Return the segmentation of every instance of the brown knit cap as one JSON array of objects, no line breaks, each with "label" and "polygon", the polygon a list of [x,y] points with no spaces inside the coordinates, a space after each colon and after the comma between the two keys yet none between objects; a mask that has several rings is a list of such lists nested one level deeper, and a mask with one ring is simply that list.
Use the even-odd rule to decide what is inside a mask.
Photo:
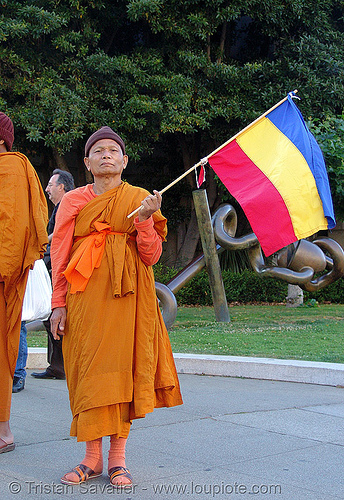
[{"label": "brown knit cap", "polygon": [[8,151],[11,151],[14,140],[14,128],[13,124],[11,120],[5,113],[1,112],[0,113],[0,139],[3,139],[6,145]]},{"label": "brown knit cap", "polygon": [[111,139],[118,143],[122,150],[123,154],[125,154],[125,144],[122,138],[108,126],[103,126],[91,135],[87,141],[85,147],[85,157],[88,157],[91,147],[98,141],[102,139]]}]

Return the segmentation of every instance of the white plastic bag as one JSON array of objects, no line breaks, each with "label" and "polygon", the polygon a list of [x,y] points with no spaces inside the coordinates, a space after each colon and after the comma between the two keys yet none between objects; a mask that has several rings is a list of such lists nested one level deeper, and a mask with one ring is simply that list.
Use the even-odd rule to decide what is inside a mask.
[{"label": "white plastic bag", "polygon": [[36,261],[32,270],[30,269],[26,288],[24,297],[22,313],[22,321],[47,320],[51,312],[51,304],[52,288],[49,274],[43,259],[41,259]]}]

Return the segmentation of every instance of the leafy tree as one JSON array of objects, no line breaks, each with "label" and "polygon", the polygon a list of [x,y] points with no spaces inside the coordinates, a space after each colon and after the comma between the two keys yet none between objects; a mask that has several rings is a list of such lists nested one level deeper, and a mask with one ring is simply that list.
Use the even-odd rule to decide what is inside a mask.
[{"label": "leafy tree", "polygon": [[[182,2],[174,0],[26,0],[20,1],[3,0],[0,7],[0,74],[1,80],[0,107],[13,115],[22,145],[70,168],[72,151],[80,159],[85,138],[97,127],[107,124],[118,130],[127,142],[131,163],[127,179],[148,188],[161,188],[218,146],[295,88],[299,89],[301,111],[316,124],[342,114],[344,101],[344,85],[343,2],[339,0],[268,0],[264,2],[253,0],[186,0]],[[164,212],[174,220],[175,227],[168,239],[168,262],[179,267],[191,260],[198,243],[197,225],[192,205],[191,191],[195,186],[194,176],[190,175],[185,181],[164,196]],[[212,210],[220,203],[223,191],[210,170],[207,185],[209,200]]]},{"label": "leafy tree", "polygon": [[324,154],[330,181],[331,188],[336,215],[340,220],[344,220],[344,137],[344,115],[330,117],[328,116],[321,120],[317,119],[311,120],[310,118],[309,124]]},{"label": "leafy tree", "polygon": [[[343,43],[342,2],[274,1],[261,2],[249,0],[241,2],[215,1],[175,1],[133,0],[128,3],[128,13],[130,20],[142,23],[141,31],[149,34],[149,42],[133,51],[145,60],[155,56],[156,62],[151,87],[163,106],[160,125],[160,134],[170,133],[177,137],[184,167],[188,168],[270,107],[289,91],[298,88],[302,99],[300,107],[303,112],[321,118],[343,110]],[[180,251],[176,262],[183,263],[189,259],[194,250],[189,232],[185,232],[186,243]],[[213,208],[219,202],[219,190],[214,187],[214,180],[211,175],[208,185],[209,200]],[[191,211],[189,229],[195,233],[194,215]],[[189,182],[194,187],[193,179],[190,175]]]}]

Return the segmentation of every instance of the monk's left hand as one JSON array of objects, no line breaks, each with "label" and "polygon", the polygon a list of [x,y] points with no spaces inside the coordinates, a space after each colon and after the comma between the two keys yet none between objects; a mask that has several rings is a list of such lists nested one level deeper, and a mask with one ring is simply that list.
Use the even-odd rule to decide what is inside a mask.
[{"label": "monk's left hand", "polygon": [[155,190],[153,191],[154,195],[149,195],[143,200],[141,204],[142,208],[139,210],[138,215],[139,221],[141,222],[148,219],[152,214],[161,208],[162,197],[160,193]]}]

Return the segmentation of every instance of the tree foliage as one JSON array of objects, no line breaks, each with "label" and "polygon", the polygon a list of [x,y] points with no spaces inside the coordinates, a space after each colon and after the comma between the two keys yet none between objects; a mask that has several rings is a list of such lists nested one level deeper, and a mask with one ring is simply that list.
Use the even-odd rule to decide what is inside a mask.
[{"label": "tree foliage", "polygon": [[[82,159],[82,147],[88,135],[105,123],[116,129],[126,140],[132,168],[128,169],[129,181],[150,188],[161,188],[253,120],[296,87],[301,98],[300,109],[313,127],[326,127],[326,123],[341,124],[344,102],[344,71],[343,0],[243,0],[239,2],[231,0],[100,0],[2,0],[0,7],[0,108],[11,114],[16,125],[17,143],[25,151],[43,152],[53,159],[48,168],[59,158],[64,158],[68,167],[68,152],[75,150]],[[195,187],[194,176],[189,176],[185,183],[166,196],[165,214],[174,213],[175,231],[168,244],[174,245],[172,264],[182,265],[193,257],[198,237],[190,238],[197,229],[191,198],[191,189]],[[330,161],[330,173],[337,182],[335,197],[337,203],[344,188],[339,157],[342,138],[339,134],[335,161]],[[222,190],[210,172],[208,183],[209,202],[213,209],[220,202]],[[324,154],[332,154],[329,148]]]},{"label": "tree foliage", "polygon": [[321,120],[317,119],[310,120],[309,124],[323,152],[326,159],[327,166],[336,214],[339,219],[344,220],[344,114],[337,116],[327,116]]}]

